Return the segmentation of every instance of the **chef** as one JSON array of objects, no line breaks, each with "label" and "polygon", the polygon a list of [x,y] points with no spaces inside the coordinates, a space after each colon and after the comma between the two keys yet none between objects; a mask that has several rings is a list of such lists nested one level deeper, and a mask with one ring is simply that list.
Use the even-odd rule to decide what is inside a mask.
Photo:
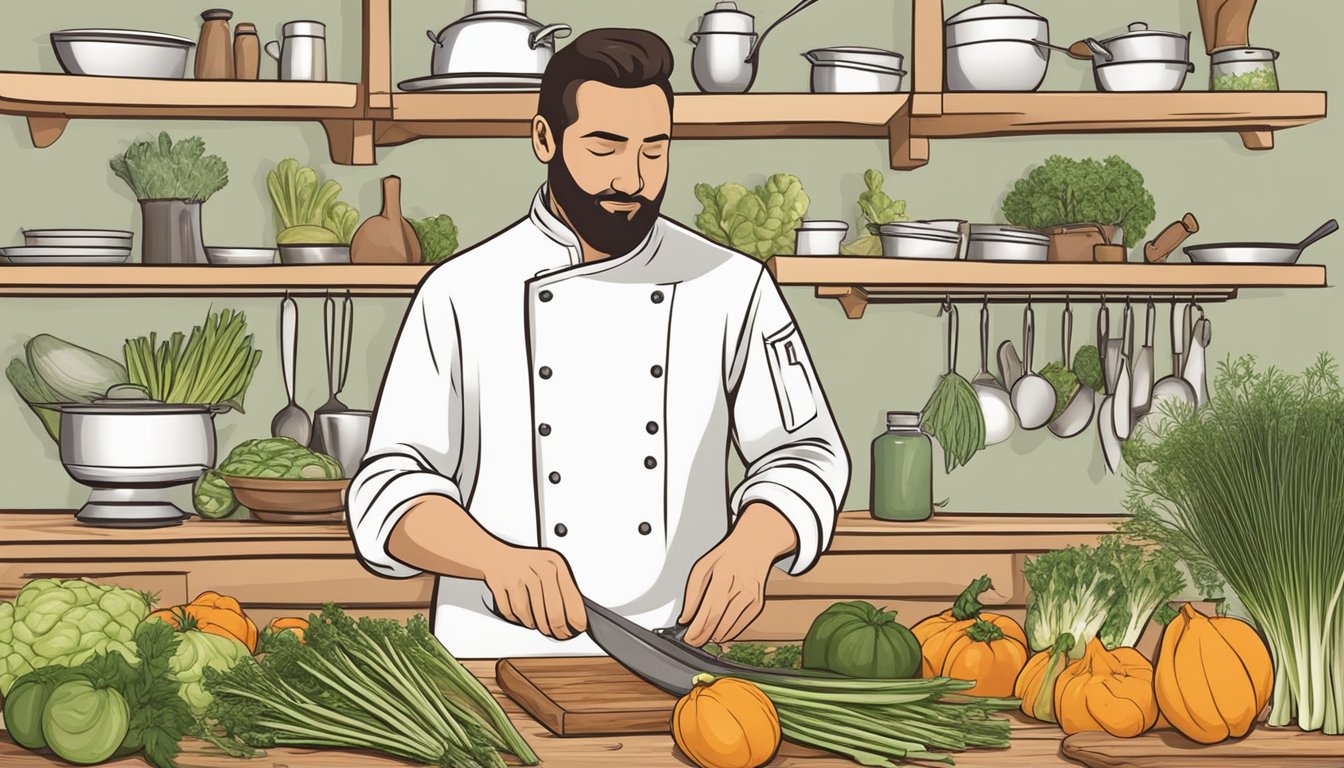
[{"label": "chef", "polygon": [[[363,564],[379,575],[396,578],[435,573],[432,628],[451,653],[466,658],[538,655],[601,655],[587,635],[584,596],[649,629],[687,623],[687,643],[731,640],[760,614],[771,568],[803,574],[828,546],[849,480],[850,463],[802,336],[771,276],[757,260],[716,244],[658,213],[667,185],[672,129],[671,51],[660,37],[638,29],[598,29],[583,34],[555,54],[545,72],[530,138],[548,176],[522,220],[434,269],[418,288],[400,330],[376,405],[370,445],[348,495],[350,529]],[[746,474],[729,492],[729,446],[737,448]]]}]

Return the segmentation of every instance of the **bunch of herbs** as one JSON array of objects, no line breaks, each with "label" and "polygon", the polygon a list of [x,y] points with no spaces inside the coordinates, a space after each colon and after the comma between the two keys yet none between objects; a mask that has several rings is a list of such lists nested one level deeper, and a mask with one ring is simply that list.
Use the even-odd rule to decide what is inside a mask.
[{"label": "bunch of herbs", "polygon": [[124,153],[113,158],[109,163],[113,172],[130,187],[138,200],[182,200],[190,202],[204,202],[228,184],[228,167],[226,162],[217,155],[205,155],[205,143],[199,136],[193,136],[174,143],[167,132],[160,132],[157,141],[137,141],[132,143]]}]

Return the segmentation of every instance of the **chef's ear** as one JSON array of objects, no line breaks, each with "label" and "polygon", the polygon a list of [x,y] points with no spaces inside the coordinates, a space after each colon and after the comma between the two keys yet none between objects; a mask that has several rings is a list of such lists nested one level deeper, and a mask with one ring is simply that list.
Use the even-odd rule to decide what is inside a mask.
[{"label": "chef's ear", "polygon": [[531,128],[531,135],[534,153],[541,162],[548,164],[555,158],[557,151],[554,135],[548,122],[542,115],[536,115],[533,120]]}]

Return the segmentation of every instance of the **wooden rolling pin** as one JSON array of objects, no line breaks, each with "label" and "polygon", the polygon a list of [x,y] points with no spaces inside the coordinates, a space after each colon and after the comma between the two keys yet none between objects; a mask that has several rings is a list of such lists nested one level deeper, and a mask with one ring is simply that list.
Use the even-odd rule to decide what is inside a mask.
[{"label": "wooden rolling pin", "polygon": [[1166,261],[1169,255],[1187,239],[1189,235],[1199,231],[1198,222],[1192,213],[1187,212],[1184,217],[1165,228],[1156,238],[1146,244],[1144,248],[1145,260],[1150,263],[1160,263]]}]

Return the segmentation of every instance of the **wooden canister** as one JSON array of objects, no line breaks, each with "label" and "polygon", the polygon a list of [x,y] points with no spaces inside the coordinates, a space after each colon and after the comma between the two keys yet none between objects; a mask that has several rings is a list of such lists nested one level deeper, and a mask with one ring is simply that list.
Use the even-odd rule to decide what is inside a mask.
[{"label": "wooden canister", "polygon": [[259,80],[259,75],[261,52],[260,43],[255,25],[251,23],[240,23],[236,26],[233,44],[234,71],[233,76],[235,80]]},{"label": "wooden canister", "polygon": [[232,12],[224,9],[209,9],[201,13],[203,23],[196,52],[194,75],[196,79],[209,80],[227,80],[232,78],[234,73],[233,54],[230,43],[229,21],[232,17]]}]

